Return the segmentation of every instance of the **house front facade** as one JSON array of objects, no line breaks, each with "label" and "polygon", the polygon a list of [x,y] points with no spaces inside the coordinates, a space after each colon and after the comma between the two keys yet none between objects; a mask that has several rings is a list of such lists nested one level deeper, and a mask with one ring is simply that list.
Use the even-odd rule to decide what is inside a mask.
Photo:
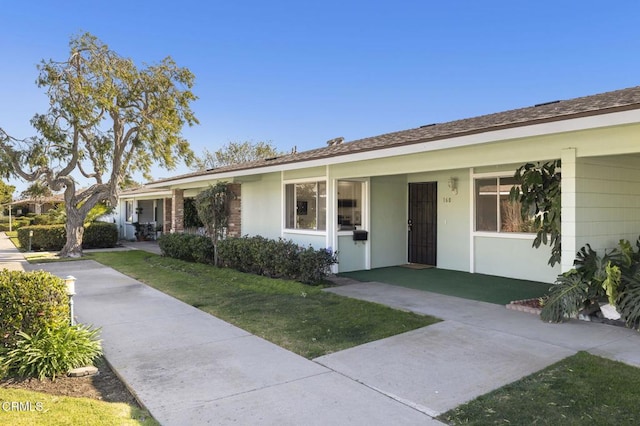
[{"label": "house front facade", "polygon": [[[138,205],[151,205],[156,218],[162,217],[165,232],[182,232],[185,199],[222,180],[230,183],[237,196],[236,214],[230,224],[234,235],[253,235],[290,239],[302,245],[329,247],[339,253],[335,273],[413,263],[434,265],[440,268],[547,282],[553,282],[558,274],[571,268],[577,250],[588,242],[596,251],[614,247],[621,238],[635,241],[640,233],[640,86],[571,100],[553,102],[495,114],[422,127],[344,143],[339,138],[323,148],[164,179],[148,184],[142,193],[121,195],[120,210],[128,203],[132,213]],[[518,207],[507,200],[515,170],[524,163],[557,160],[562,161],[562,264],[549,266],[550,247],[531,248],[535,235],[529,224],[520,218]],[[121,211],[121,229],[138,218]]]}]

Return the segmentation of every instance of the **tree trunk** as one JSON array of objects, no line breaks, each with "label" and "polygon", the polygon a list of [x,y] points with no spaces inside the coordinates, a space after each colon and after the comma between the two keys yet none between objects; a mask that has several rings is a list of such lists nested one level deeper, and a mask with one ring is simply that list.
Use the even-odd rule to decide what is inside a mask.
[{"label": "tree trunk", "polygon": [[66,242],[59,255],[61,257],[70,257],[74,258],[83,256],[82,248],[82,243],[84,231],[84,218],[79,215],[76,209],[67,209],[67,218],[65,227],[66,229]]}]

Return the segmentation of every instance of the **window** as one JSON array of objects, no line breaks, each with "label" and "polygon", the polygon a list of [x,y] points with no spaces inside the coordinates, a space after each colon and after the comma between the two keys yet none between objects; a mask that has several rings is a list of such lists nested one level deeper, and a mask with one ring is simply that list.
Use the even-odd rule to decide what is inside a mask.
[{"label": "window", "polygon": [[337,221],[339,230],[352,230],[362,225],[362,220],[363,198],[362,192],[363,186],[362,182],[356,181],[338,181],[337,214],[338,214]]},{"label": "window", "polygon": [[533,225],[533,212],[530,216],[528,220],[523,220],[521,213],[521,204],[518,202],[511,202],[509,199],[509,193],[512,187],[518,184],[513,177],[499,177],[497,178],[489,178],[477,179],[475,182],[475,227],[476,231],[495,232],[534,232]]},{"label": "window", "polygon": [[285,185],[285,228],[290,229],[321,230],[326,230],[326,181],[317,182],[288,184]]},{"label": "window", "polygon": [[127,200],[125,203],[125,214],[126,222],[130,222],[129,223],[133,222],[133,201]]}]

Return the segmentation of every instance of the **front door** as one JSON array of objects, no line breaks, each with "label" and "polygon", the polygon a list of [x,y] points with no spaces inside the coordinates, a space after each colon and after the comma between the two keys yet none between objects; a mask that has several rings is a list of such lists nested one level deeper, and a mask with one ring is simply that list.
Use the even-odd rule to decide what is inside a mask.
[{"label": "front door", "polygon": [[409,183],[409,190],[408,223],[408,263],[414,263],[431,265],[436,266],[437,222],[437,182],[429,182],[425,183]]}]

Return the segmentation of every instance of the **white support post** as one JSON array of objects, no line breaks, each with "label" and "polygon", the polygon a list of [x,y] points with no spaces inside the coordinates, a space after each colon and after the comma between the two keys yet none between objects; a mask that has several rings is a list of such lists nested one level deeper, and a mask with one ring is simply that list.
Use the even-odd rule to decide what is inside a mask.
[{"label": "white support post", "polygon": [[561,241],[562,245],[561,264],[561,271],[565,272],[573,269],[573,262],[578,249],[577,244],[577,206],[576,200],[577,186],[577,157],[575,148],[566,148],[561,151]]}]

